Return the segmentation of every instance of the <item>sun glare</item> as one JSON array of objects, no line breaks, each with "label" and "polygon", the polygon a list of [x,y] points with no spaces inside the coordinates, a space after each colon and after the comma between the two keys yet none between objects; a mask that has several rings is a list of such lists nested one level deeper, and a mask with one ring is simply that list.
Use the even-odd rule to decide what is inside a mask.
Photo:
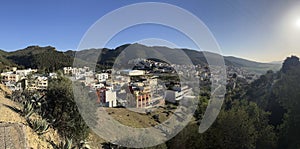
[{"label": "sun glare", "polygon": [[300,18],[298,18],[295,23],[296,27],[300,28]]}]

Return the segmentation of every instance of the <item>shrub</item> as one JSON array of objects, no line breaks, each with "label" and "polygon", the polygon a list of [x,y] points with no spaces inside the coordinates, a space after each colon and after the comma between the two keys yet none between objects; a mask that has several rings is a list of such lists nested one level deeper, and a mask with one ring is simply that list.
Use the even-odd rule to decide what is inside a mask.
[{"label": "shrub", "polygon": [[68,137],[65,141],[61,141],[58,145],[56,144],[52,141],[50,141],[48,140],[50,144],[51,144],[54,149],[75,149],[75,147],[71,144],[73,144],[72,141],[72,139],[68,139]]},{"label": "shrub", "polygon": [[49,123],[45,120],[41,119],[43,120],[38,119],[33,121],[32,121],[30,125],[31,125],[32,129],[40,135],[41,134],[42,134],[46,133],[49,128]]},{"label": "shrub", "polygon": [[32,115],[34,111],[33,104],[31,102],[27,101],[25,101],[23,106],[22,115],[23,116],[27,119]]}]

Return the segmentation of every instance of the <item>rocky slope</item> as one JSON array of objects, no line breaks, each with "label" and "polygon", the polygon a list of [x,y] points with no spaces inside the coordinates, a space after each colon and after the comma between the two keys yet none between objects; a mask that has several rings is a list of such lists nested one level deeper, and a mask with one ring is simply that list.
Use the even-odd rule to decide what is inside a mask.
[{"label": "rocky slope", "polygon": [[[35,132],[29,126],[24,117],[20,116],[20,115],[17,111],[21,109],[21,105],[6,98],[4,96],[11,92],[7,89],[1,83],[0,90],[0,114],[0,123],[17,124],[24,126],[23,128],[25,136],[24,136],[26,140],[27,148],[38,149],[51,149],[53,148],[49,141],[47,140],[51,140],[56,144],[61,141],[60,140],[58,133],[54,130],[50,128],[48,132],[42,135],[39,135]],[[39,117],[35,115],[31,116],[34,118],[38,118]]]}]

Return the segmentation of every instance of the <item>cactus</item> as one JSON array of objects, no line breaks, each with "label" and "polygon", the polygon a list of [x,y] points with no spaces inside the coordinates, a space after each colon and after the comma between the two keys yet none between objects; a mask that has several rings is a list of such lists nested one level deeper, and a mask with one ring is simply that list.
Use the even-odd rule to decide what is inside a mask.
[{"label": "cactus", "polygon": [[59,148],[62,149],[72,149],[73,148],[72,145],[72,139],[68,139],[67,137],[66,141],[60,143]]},{"label": "cactus", "polygon": [[70,139],[66,138],[65,140],[60,142],[58,145],[56,144],[52,141],[47,140],[49,141],[47,142],[50,142],[53,148],[56,149],[75,149],[74,145],[73,147],[72,139]]},{"label": "cactus", "polygon": [[34,111],[33,104],[31,102],[25,101],[27,102],[24,102],[22,113],[23,116],[27,119],[32,115]]},{"label": "cactus", "polygon": [[90,145],[87,144],[90,142],[88,142],[84,140],[85,141],[80,141],[79,149],[91,149]]},{"label": "cactus", "polygon": [[34,131],[38,133],[40,135],[46,133],[49,128],[49,124],[46,120],[42,120],[36,119],[38,120],[34,120],[31,124],[32,127]]}]

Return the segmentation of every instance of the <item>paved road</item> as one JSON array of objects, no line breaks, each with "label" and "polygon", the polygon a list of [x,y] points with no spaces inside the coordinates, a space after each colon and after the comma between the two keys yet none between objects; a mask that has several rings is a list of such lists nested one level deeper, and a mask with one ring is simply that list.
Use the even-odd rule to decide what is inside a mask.
[{"label": "paved road", "polygon": [[26,149],[26,145],[24,132],[21,124],[2,123],[1,123],[0,124],[0,149]]}]

